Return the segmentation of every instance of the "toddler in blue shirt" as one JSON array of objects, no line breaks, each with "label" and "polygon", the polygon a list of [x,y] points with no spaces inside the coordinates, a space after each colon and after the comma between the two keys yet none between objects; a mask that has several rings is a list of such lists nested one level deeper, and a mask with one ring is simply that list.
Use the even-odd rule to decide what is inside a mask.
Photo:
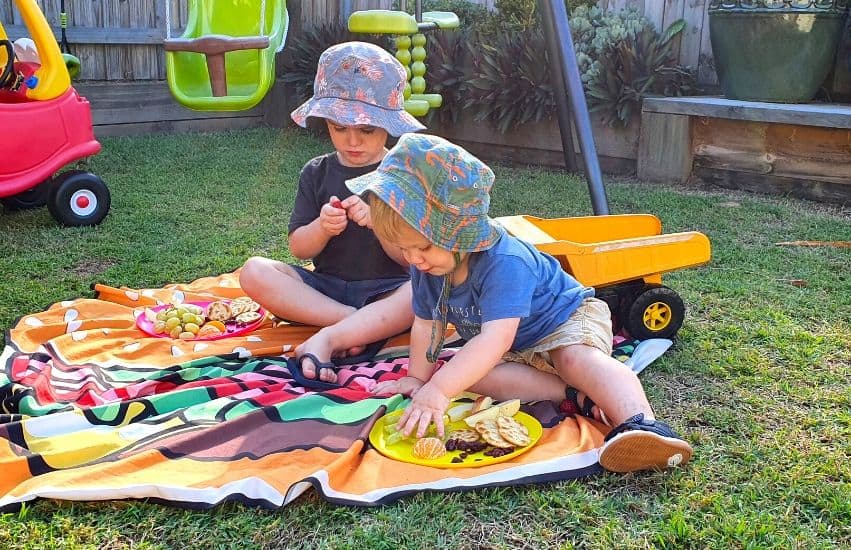
[{"label": "toddler in blue shirt", "polygon": [[[347,181],[350,190],[368,199],[374,231],[380,240],[399,249],[411,268],[414,320],[411,334],[410,363],[406,377],[377,384],[374,393],[402,393],[413,398],[398,422],[402,431],[422,437],[432,422],[443,436],[443,416],[452,398],[467,390],[499,399],[571,401],[585,414],[615,426],[606,437],[598,458],[605,469],[620,472],[667,468],[687,463],[693,449],[664,422],[656,420],[639,380],[629,368],[612,357],[612,326],[608,306],[562,269],[555,259],[505,232],[488,216],[489,194],[495,176],[488,166],[466,151],[440,137],[418,134],[404,134],[375,171]],[[434,369],[448,322],[452,322],[467,343],[439,369]]]}]

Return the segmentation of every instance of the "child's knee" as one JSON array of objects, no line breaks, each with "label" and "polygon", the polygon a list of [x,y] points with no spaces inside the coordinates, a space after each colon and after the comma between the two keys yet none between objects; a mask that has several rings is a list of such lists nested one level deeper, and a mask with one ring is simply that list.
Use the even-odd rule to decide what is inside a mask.
[{"label": "child's knee", "polygon": [[264,273],[267,260],[264,258],[255,256],[247,259],[240,270],[239,277],[240,286],[244,289],[254,287],[265,279]]},{"label": "child's knee", "polygon": [[612,358],[603,353],[600,349],[591,345],[583,344],[575,344],[560,349],[555,352],[550,352],[558,371],[573,375],[581,375],[591,369],[596,369],[600,367],[602,363]]}]

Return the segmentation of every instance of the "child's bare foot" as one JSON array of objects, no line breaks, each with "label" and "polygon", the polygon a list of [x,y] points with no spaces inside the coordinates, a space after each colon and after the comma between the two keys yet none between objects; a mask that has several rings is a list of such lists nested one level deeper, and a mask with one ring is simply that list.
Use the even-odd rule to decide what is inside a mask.
[{"label": "child's bare foot", "polygon": [[295,355],[301,367],[303,375],[307,378],[313,379],[317,378],[317,368],[318,370],[318,379],[325,382],[333,383],[337,381],[336,367],[331,361],[334,350],[329,339],[320,331],[305,341],[295,349]]},{"label": "child's bare foot", "polygon": [[319,371],[318,379],[323,382],[334,383],[338,380],[335,370],[336,366],[331,362],[322,362],[315,355],[308,353],[298,356],[297,361],[301,369],[302,373],[306,378],[313,379],[317,378],[316,374],[317,366]]}]

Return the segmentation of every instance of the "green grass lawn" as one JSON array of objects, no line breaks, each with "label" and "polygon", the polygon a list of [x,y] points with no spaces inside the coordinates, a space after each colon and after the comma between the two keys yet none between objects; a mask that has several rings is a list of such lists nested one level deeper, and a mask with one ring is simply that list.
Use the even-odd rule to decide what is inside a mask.
[{"label": "green grass lawn", "polygon": [[[325,547],[377,548],[726,547],[834,548],[851,546],[851,249],[780,247],[776,242],[796,240],[851,241],[850,213],[812,203],[612,181],[607,187],[612,213],[654,213],[662,219],[665,231],[699,230],[711,238],[714,256],[710,265],[667,275],[665,282],[683,296],[689,312],[674,347],[640,376],[658,415],[678,428],[696,448],[689,466],[675,472],[603,476],[578,481],[450,494],[418,494],[391,506],[369,509],[330,506],[310,492],[286,508],[270,511],[229,504],[207,511],[191,511],[142,502],[82,503],[37,501],[16,514],[0,515],[0,548],[176,548]],[[89,167],[108,181],[113,197],[112,212],[97,228],[59,228],[45,209],[0,216],[0,327],[5,331],[18,317],[63,299],[91,295],[91,283],[146,288],[234,270],[250,255],[261,254],[287,259],[286,228],[300,166],[308,159],[331,148],[300,130],[253,130],[229,134],[108,139]],[[590,214],[590,201],[583,179],[545,169],[497,167],[492,215],[523,213],[554,217]]]}]

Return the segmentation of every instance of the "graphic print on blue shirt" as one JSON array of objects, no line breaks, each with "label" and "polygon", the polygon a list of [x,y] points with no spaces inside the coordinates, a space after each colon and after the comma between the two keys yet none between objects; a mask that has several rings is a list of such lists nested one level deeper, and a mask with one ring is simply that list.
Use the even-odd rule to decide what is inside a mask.
[{"label": "graphic print on blue shirt", "polygon": [[[511,350],[525,350],[550,334],[574,312],[585,298],[595,295],[593,288],[585,287],[564,271],[556,259],[537,250],[530,244],[504,233],[493,248],[470,254],[467,280],[452,289],[449,298],[448,321],[454,324],[460,336],[468,340],[480,333],[482,323],[498,319],[515,318],[521,319]],[[444,278],[420,272],[411,267],[415,315],[425,319],[438,319],[436,307]]]}]

